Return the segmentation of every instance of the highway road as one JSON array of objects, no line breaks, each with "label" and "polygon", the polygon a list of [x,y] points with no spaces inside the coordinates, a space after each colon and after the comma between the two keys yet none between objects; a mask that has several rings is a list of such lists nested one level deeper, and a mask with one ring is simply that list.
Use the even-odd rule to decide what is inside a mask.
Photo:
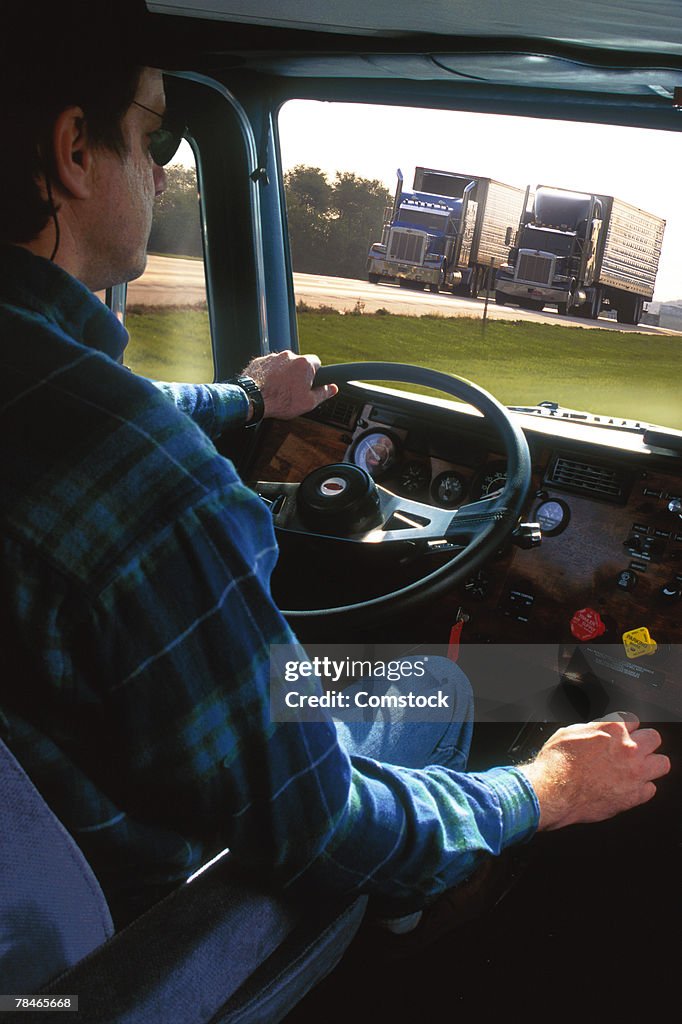
[{"label": "highway road", "polygon": [[[593,321],[560,315],[550,308],[541,313],[507,306],[497,306],[492,296],[486,307],[485,298],[472,299],[446,293],[438,294],[402,289],[394,284],[373,285],[360,280],[302,274],[294,274],[294,288],[297,301],[315,307],[326,305],[347,312],[353,310],[359,302],[363,311],[369,313],[384,308],[395,314],[483,317],[484,310],[490,319],[523,320],[563,325],[574,325],[590,329],[604,328],[679,336],[679,332],[644,324],[638,326],[621,324],[606,317]],[[202,261],[150,255],[144,276],[128,286],[128,303],[136,305],[192,305],[205,301],[203,266]]]}]

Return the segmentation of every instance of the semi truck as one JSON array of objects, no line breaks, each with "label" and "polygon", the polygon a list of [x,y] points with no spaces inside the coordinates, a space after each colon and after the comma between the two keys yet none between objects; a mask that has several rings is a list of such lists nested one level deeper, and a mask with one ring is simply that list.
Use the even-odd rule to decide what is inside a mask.
[{"label": "semi truck", "polygon": [[527,200],[527,190],[480,176],[416,167],[412,192],[403,191],[403,174],[398,170],[398,183],[393,204],[386,211],[381,240],[372,244],[368,253],[367,270],[369,282],[396,281],[403,287],[429,288],[432,292],[444,290],[477,296],[484,284],[486,272],[494,276],[495,269],[508,261],[509,250]]},{"label": "semi truck", "polygon": [[515,245],[510,249],[508,262],[497,271],[494,296],[499,304],[513,304],[540,311],[546,304],[556,304],[559,313],[596,319],[602,309],[615,310],[619,322],[637,324],[642,316],[644,302],[652,299],[666,220],[612,196],[584,193],[537,185],[530,209],[523,214]]}]

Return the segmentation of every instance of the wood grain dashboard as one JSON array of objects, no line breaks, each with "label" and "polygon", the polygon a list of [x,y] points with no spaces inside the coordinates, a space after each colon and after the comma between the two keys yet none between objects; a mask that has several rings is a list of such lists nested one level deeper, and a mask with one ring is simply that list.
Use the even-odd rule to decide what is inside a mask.
[{"label": "wood grain dashboard", "polygon": [[[533,477],[526,508],[526,520],[544,523],[542,545],[529,551],[511,545],[423,617],[424,642],[445,643],[456,617],[465,614],[462,643],[562,645],[569,676],[576,664],[570,653],[579,645],[590,659],[601,659],[614,691],[658,710],[662,717],[682,718],[682,518],[677,504],[682,495],[682,458],[585,441],[584,437],[526,430],[531,452]],[[504,456],[469,417],[459,438],[455,423],[445,437],[441,424],[422,414],[414,425],[403,410],[396,414],[390,403],[358,405],[350,419],[304,417],[289,423],[271,423],[248,474],[252,480],[299,481],[319,466],[358,459],[359,439],[385,431],[397,445],[398,454],[379,482],[396,492],[436,505],[434,481],[451,472],[463,483],[463,502],[481,496],[483,486],[498,486]],[[657,647],[654,654],[624,658],[623,633],[646,629]],[[609,651],[620,652],[621,669],[608,672]]]}]

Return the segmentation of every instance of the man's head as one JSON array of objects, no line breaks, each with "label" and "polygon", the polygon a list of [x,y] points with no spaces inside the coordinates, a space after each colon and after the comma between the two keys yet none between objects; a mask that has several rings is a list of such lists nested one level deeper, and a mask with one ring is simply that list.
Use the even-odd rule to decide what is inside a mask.
[{"label": "man's head", "polygon": [[7,157],[0,162],[0,241],[22,244],[55,261],[95,289],[138,276],[144,268],[146,243],[149,235],[153,199],[164,187],[164,175],[150,155],[150,136],[160,128],[165,102],[161,72],[141,66],[134,48],[134,25],[111,15],[103,20],[100,5],[75,1],[38,7],[45,18],[35,33],[21,32],[22,14],[12,18],[16,28],[5,32],[1,67],[0,137]]}]

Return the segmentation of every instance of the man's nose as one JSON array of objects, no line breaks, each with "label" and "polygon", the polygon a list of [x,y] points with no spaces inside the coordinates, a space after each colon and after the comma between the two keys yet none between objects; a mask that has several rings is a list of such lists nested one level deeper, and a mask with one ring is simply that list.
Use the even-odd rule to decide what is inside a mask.
[{"label": "man's nose", "polygon": [[164,192],[167,186],[167,175],[164,167],[154,164],[153,167],[153,177],[155,188],[155,196],[159,196]]}]

